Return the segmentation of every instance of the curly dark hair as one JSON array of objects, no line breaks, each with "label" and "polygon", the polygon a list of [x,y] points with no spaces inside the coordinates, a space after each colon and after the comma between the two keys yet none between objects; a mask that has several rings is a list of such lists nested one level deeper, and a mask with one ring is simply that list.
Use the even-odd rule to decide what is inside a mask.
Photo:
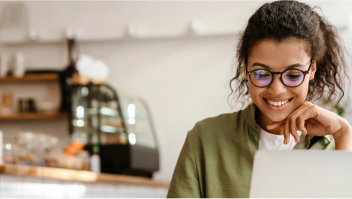
[{"label": "curly dark hair", "polygon": [[[327,103],[331,103],[337,99],[337,105],[344,96],[344,80],[349,79],[347,75],[347,68],[344,56],[345,48],[337,33],[337,29],[307,4],[295,1],[276,1],[271,3],[267,3],[263,5],[251,16],[245,29],[240,35],[239,41],[237,47],[237,67],[234,68],[235,76],[231,79],[230,84],[231,92],[229,98],[232,94],[235,101],[244,103],[250,100],[248,88],[248,80],[245,79],[242,68],[243,64],[250,53],[252,47],[264,40],[272,40],[280,42],[284,40],[293,38],[305,41],[308,47],[307,52],[315,61],[317,68],[314,79],[309,82],[309,87],[306,100],[316,100],[320,99],[324,96],[324,92],[327,92]],[[231,88],[234,83],[236,87],[235,91]]]}]

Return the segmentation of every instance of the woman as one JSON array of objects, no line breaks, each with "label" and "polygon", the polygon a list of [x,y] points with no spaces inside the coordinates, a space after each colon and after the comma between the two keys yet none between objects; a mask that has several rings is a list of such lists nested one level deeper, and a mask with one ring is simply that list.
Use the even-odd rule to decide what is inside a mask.
[{"label": "woman", "polygon": [[338,42],[338,37],[335,29],[309,6],[303,3],[292,1],[279,1],[271,3],[266,3],[257,10],[249,20],[246,28],[239,41],[237,52],[238,65],[235,77],[230,81],[237,83],[235,92],[237,99],[246,101],[248,95],[253,103],[243,110],[236,112],[205,119],[197,123],[188,134],[178,160],[169,189],[168,197],[248,197],[254,153],[258,150],[265,149],[281,150],[304,149],[329,149],[352,150],[352,128],[345,119],[308,101],[314,99],[320,99],[327,90],[328,102],[338,99],[338,103],[344,95],[343,82],[346,78],[346,65],[343,55],[343,48]]}]

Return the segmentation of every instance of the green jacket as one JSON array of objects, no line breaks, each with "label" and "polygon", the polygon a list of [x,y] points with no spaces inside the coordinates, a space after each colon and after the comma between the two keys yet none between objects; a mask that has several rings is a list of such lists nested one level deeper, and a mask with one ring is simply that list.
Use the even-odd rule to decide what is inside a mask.
[{"label": "green jacket", "polygon": [[[237,112],[226,114],[222,114],[216,117],[208,118],[196,123],[193,129],[188,132],[187,136],[176,165],[169,189],[167,197],[183,197],[192,198],[209,197],[213,198],[228,197],[249,197],[250,184],[254,154],[258,150],[260,129],[255,120],[255,113],[256,107],[253,103],[245,109]],[[335,149],[335,144],[332,135],[321,137],[301,134],[300,141],[295,147],[295,149]]]}]

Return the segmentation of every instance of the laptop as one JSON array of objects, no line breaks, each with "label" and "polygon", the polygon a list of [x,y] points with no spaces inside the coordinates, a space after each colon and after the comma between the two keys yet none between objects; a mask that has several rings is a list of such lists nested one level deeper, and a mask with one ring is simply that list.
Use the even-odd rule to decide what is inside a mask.
[{"label": "laptop", "polygon": [[344,151],[304,150],[283,151],[265,150],[260,150],[255,155],[251,181],[250,194],[250,198],[264,198],[268,197],[273,198],[279,197],[284,198],[316,197],[323,198],[327,197],[331,198],[344,197],[352,198],[352,152]]}]

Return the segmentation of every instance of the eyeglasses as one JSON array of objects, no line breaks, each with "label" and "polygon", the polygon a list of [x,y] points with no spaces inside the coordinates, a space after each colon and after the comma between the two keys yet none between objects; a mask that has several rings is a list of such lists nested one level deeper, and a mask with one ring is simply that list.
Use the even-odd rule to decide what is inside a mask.
[{"label": "eyeglasses", "polygon": [[275,74],[279,74],[281,82],[286,86],[291,88],[300,86],[303,82],[311,67],[312,61],[313,59],[310,60],[310,64],[308,69],[307,71],[303,71],[298,69],[288,69],[282,72],[272,72],[266,69],[258,69],[248,72],[247,67],[247,58],[245,61],[246,73],[249,77],[249,78],[253,85],[257,87],[262,88],[269,86],[273,81],[273,77]]}]

